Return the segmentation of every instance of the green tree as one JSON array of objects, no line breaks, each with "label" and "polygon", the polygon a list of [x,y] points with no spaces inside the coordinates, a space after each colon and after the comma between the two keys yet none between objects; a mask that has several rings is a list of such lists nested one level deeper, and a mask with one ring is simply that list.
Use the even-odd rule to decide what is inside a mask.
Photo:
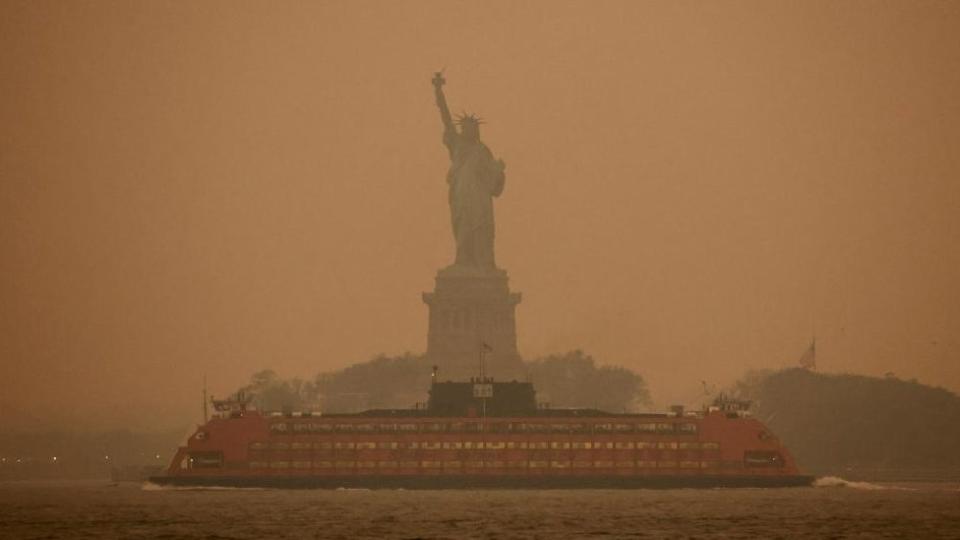
[{"label": "green tree", "polygon": [[415,355],[408,352],[401,355],[392,357],[380,355],[369,361],[355,364],[338,371],[321,373],[315,377],[314,386],[321,398],[323,410],[329,412],[346,412],[374,408],[404,408],[411,407],[418,402],[426,402],[430,381],[431,369],[423,355]]},{"label": "green tree", "polygon": [[313,384],[298,378],[294,378],[287,380],[282,379],[272,370],[266,369],[253,374],[249,384],[239,390],[253,397],[253,405],[263,411],[300,410],[309,408],[315,404],[316,398],[316,390]]},{"label": "green tree", "polygon": [[553,407],[589,407],[614,412],[633,411],[650,403],[650,395],[643,377],[637,373],[623,367],[615,366],[598,366],[593,357],[580,350],[576,350],[561,354],[548,355],[527,363],[528,373],[537,390],[538,400],[547,402]]}]

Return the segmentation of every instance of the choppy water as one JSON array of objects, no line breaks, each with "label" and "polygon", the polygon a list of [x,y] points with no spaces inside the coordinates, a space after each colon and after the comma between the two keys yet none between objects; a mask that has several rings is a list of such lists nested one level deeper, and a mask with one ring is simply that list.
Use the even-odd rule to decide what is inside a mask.
[{"label": "choppy water", "polygon": [[292,538],[832,538],[960,538],[960,486],[942,484],[881,485],[827,478],[818,480],[817,487],[786,489],[756,489],[589,491],[427,491],[179,489],[101,482],[0,482],[0,538],[186,538],[209,539]]}]

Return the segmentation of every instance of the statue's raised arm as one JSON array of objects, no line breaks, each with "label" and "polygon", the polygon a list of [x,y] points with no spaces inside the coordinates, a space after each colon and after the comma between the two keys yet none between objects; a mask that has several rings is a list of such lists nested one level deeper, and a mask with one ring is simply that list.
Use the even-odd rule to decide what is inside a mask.
[{"label": "statue's raised arm", "polygon": [[442,88],[446,81],[443,77],[442,72],[436,72],[434,77],[432,80],[435,90],[436,102],[440,112],[445,131],[455,133],[455,129],[449,109]]}]

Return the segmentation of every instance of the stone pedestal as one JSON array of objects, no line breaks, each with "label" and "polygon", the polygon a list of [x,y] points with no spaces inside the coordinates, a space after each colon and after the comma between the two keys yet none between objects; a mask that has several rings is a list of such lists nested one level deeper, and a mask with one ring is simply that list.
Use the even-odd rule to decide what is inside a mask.
[{"label": "stone pedestal", "polygon": [[437,272],[435,291],[423,294],[423,301],[429,306],[429,320],[427,358],[440,368],[440,379],[465,380],[479,375],[481,352],[483,356],[486,376],[502,381],[522,378],[522,363],[517,350],[515,307],[521,300],[520,293],[509,292],[507,274],[505,270],[450,266]]}]

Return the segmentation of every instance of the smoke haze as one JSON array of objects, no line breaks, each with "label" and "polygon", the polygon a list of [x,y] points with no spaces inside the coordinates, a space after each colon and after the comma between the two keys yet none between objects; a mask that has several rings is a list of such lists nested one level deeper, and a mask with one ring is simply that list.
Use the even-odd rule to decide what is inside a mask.
[{"label": "smoke haze", "polygon": [[203,374],[215,395],[240,387],[260,368],[307,377],[382,354],[425,350],[427,311],[420,298],[453,255],[444,178],[448,164],[430,84],[432,73],[446,66],[450,107],[483,116],[482,136],[507,163],[508,185],[497,203],[497,259],[525,299],[517,311],[520,352],[527,358],[579,348],[643,374],[656,404],[696,400],[702,382],[727,385],[748,369],[793,365],[815,335],[820,370],[906,377],[960,391],[960,102],[960,4],[941,2],[861,3],[547,2],[132,3],[5,2],[0,9],[0,217],[0,425],[72,421],[83,427],[170,427],[197,419]]}]

